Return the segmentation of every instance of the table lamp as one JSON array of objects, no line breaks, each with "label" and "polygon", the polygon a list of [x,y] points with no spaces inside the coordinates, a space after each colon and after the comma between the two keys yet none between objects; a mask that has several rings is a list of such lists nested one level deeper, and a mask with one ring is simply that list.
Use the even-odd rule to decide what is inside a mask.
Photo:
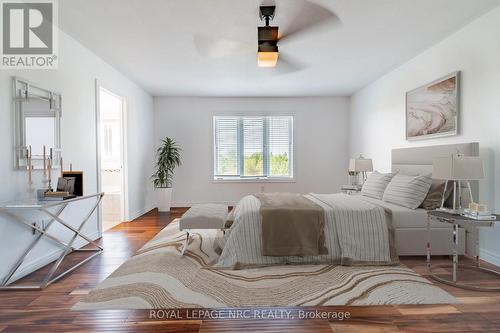
[{"label": "table lamp", "polygon": [[[480,157],[472,156],[465,156],[458,154],[445,157],[441,157],[433,159],[433,171],[432,175],[434,179],[438,179],[445,180],[445,185],[442,198],[441,207],[437,209],[439,210],[454,214],[459,214],[463,211],[461,201],[461,185],[462,181],[466,181],[469,192],[471,202],[475,202],[473,196],[470,183],[471,180],[478,180],[484,178],[484,175],[482,161]],[[453,181],[453,207],[452,209],[444,207],[445,195],[449,181]],[[457,205],[457,186],[458,188],[458,208]]]},{"label": "table lamp", "polygon": [[366,179],[366,173],[369,172],[373,171],[373,166],[372,159],[370,159],[364,158],[361,154],[359,157],[354,159],[350,159],[348,172],[361,172],[363,176],[363,184]]}]

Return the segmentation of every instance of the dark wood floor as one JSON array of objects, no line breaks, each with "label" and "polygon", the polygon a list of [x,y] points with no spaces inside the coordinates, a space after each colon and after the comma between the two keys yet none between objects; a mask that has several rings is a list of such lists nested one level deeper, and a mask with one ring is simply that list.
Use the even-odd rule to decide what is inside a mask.
[{"label": "dark wood floor", "polygon": [[[321,319],[315,320],[210,320],[185,319],[168,321],[151,318],[149,311],[96,311],[80,312],[70,311],[71,306],[131,256],[138,249],[174,218],[180,216],[183,210],[174,210],[170,217],[152,212],[133,222],[122,224],[105,233],[101,241],[105,248],[104,252],[61,280],[41,291],[0,291],[0,332],[188,332],[366,332],[370,333],[381,332],[500,332],[500,293],[487,293],[462,290],[444,285],[438,285],[452,294],[461,302],[457,305],[381,306],[351,307],[325,307],[316,309],[332,312],[348,311],[351,319],[342,321]],[[403,263],[425,276],[425,258],[403,258]],[[482,273],[472,273],[467,277],[486,284],[500,284],[498,280]],[[36,280],[43,273],[43,269],[27,277],[24,281]],[[438,258],[435,262],[445,262],[448,258]],[[76,258],[76,253],[67,263]]]}]

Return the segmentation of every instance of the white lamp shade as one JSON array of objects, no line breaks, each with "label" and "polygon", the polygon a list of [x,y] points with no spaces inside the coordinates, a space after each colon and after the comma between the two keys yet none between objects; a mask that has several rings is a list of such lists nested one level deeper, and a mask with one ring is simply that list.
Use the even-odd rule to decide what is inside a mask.
[{"label": "white lamp shade", "polygon": [[470,156],[452,155],[447,157],[441,157],[433,159],[433,173],[432,175],[434,179],[453,180],[478,180],[484,178],[484,173],[481,157]]},{"label": "white lamp shade", "polygon": [[372,159],[358,158],[356,159],[350,159],[349,167],[349,171],[360,172],[369,172],[373,171],[373,168]]}]

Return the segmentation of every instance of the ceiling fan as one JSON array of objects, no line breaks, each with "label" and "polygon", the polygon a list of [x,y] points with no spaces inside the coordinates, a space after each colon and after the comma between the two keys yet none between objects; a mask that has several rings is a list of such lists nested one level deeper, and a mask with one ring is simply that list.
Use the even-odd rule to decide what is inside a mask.
[{"label": "ceiling fan", "polygon": [[[283,72],[290,72],[302,70],[306,67],[302,61],[296,60],[294,56],[285,52],[279,50],[278,45],[285,41],[299,39],[298,37],[307,31],[312,33],[314,29],[318,29],[328,23],[336,23],[339,21],[337,16],[330,10],[324,7],[306,0],[298,1],[301,6],[296,16],[290,22],[284,33],[280,33],[279,27],[269,25],[275,16],[276,9],[276,5],[263,5],[259,7],[259,16],[261,20],[265,22],[265,26],[261,26],[257,28],[257,64],[259,67],[276,68]],[[255,52],[255,47],[242,42],[220,38],[215,38],[200,34],[196,34],[194,38],[195,45],[198,51],[203,57],[212,58],[222,57],[244,52]]]}]

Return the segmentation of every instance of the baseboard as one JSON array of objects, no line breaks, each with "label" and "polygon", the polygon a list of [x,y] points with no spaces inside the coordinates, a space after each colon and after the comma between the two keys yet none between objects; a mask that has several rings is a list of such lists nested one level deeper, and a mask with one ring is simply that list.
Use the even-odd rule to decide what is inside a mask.
[{"label": "baseboard", "polygon": [[484,249],[480,249],[480,258],[485,261],[492,264],[498,266],[496,267],[500,267],[500,255]]},{"label": "baseboard", "polygon": [[[9,283],[11,283],[53,262],[59,258],[62,253],[63,249],[55,249],[48,253],[43,256],[22,265],[20,269],[14,274]],[[75,241],[74,246],[76,248],[80,248],[88,244],[88,242],[80,238]],[[95,232],[93,235],[85,235],[93,240],[99,239],[99,233]]]},{"label": "baseboard", "polygon": [[172,202],[172,207],[190,207],[196,204],[210,204],[208,203],[217,204],[221,204],[234,207],[237,203],[236,201],[174,201],[176,202]]},{"label": "baseboard", "polygon": [[129,214],[129,216],[128,221],[132,221],[138,218],[156,208],[156,204],[152,204],[140,210]]}]

